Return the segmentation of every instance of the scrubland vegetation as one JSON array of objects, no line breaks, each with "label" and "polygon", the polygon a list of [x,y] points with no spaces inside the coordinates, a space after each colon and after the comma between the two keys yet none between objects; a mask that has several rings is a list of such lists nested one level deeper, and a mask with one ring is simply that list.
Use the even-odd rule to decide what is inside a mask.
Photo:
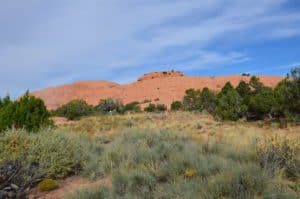
[{"label": "scrubland vegetation", "polygon": [[182,112],[170,113],[145,113],[110,116],[103,116],[87,117],[75,122],[69,122],[50,129],[41,130],[35,134],[20,130],[9,130],[2,135],[0,141],[0,163],[3,169],[7,164],[20,166],[19,177],[10,182],[21,186],[34,179],[40,180],[45,179],[60,180],[73,175],[80,175],[91,180],[100,181],[104,178],[111,179],[111,185],[87,188],[65,196],[69,198],[223,198],[297,198],[299,194],[300,156],[300,130],[298,126],[289,125],[288,129],[281,129],[277,123],[220,122],[216,121],[208,114]]},{"label": "scrubland vegetation", "polygon": [[94,198],[229,198],[300,198],[300,127],[296,124],[299,118],[300,96],[299,70],[295,69],[290,76],[273,89],[264,87],[254,76],[249,83],[241,82],[236,89],[228,82],[219,93],[215,93],[206,88],[202,90],[188,89],[182,101],[174,102],[171,106],[172,111],[167,111],[164,105],[150,104],[143,113],[137,101],[126,105],[114,99],[101,100],[95,108],[80,100],[73,101],[50,113],[53,115],[64,116],[72,120],[55,126],[50,120],[50,116],[42,101],[26,94],[15,102],[5,97],[0,103],[0,198],[26,197],[35,187],[42,191],[49,191],[60,186],[64,179],[75,175],[95,181],[109,179],[109,184],[76,190],[72,193],[66,193],[65,197],[73,199]]},{"label": "scrubland vegetation", "polygon": [[[170,111],[176,111],[207,112],[214,116],[216,120],[227,120],[236,121],[242,119],[249,121],[266,120],[264,119],[275,120],[279,120],[283,123],[286,121],[300,123],[300,68],[294,68],[287,77],[274,88],[265,87],[256,76],[252,76],[249,83],[242,80],[235,89],[230,82],[226,83],[222,89],[218,92],[212,91],[207,88],[200,90],[190,89],[186,90],[185,95],[181,101],[174,101],[170,107]],[[82,100],[75,100],[59,108],[53,112],[54,115],[66,117],[71,120],[77,119],[82,116],[93,115],[98,115],[110,113],[112,114],[137,113],[142,111],[141,104],[148,103],[144,110],[146,112],[162,112],[167,110],[167,107],[163,104],[156,103],[146,100],[142,102],[134,102],[123,105],[120,101],[113,99],[105,99],[99,101],[98,106],[92,107]]]}]

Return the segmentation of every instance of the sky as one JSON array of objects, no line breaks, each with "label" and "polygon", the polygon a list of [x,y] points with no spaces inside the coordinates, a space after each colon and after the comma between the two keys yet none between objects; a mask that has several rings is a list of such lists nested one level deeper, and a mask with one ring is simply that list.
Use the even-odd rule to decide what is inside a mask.
[{"label": "sky", "polygon": [[300,65],[300,0],[294,0],[53,0],[49,1],[33,0],[0,0],[0,97],[9,94],[14,97],[19,96],[27,90],[33,91],[47,87],[83,80],[104,80],[113,81],[124,84],[135,81],[138,77],[146,73],[155,71],[178,70],[190,75],[222,75],[246,73],[272,75],[284,75],[289,72],[291,68]]}]

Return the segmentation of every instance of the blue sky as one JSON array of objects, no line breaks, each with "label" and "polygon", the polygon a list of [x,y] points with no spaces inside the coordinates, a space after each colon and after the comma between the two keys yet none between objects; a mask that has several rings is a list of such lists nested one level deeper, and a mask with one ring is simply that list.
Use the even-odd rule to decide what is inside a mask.
[{"label": "blue sky", "polygon": [[18,96],[28,89],[32,90],[82,80],[109,80],[121,83],[127,83],[135,80],[138,76],[151,71],[176,69],[190,75],[214,75],[237,74],[248,72],[255,74],[284,75],[294,66],[300,65],[300,0],[294,0],[147,0],[53,0],[49,1],[31,0],[22,1],[18,0],[0,0],[0,97],[8,93],[14,96]]}]

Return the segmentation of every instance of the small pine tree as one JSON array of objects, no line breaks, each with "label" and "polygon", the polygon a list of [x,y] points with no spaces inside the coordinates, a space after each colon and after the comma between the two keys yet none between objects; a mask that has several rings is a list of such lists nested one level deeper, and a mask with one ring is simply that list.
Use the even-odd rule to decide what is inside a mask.
[{"label": "small pine tree", "polygon": [[240,81],[239,85],[236,88],[236,90],[243,99],[243,103],[248,106],[249,102],[249,98],[252,93],[250,85],[244,81]]},{"label": "small pine tree", "polygon": [[141,108],[139,104],[139,102],[132,102],[127,104],[124,106],[124,107],[123,111],[126,112],[134,112],[136,113],[141,112]]},{"label": "small pine tree", "polygon": [[259,78],[255,76],[252,76],[250,80],[249,84],[253,89],[254,91],[258,91],[264,88],[265,87],[262,82],[260,82]]},{"label": "small pine tree", "polygon": [[122,103],[118,100],[110,98],[106,99],[101,99],[98,105],[95,107],[97,111],[99,111],[101,113],[115,112],[119,113],[123,113],[124,111],[124,107]]},{"label": "small pine tree", "polygon": [[230,120],[235,121],[242,117],[245,113],[247,109],[247,106],[243,104],[243,100],[242,98],[236,90],[231,87],[230,87],[228,83],[227,85],[218,95],[216,108],[214,112],[215,117],[219,118],[223,120]]},{"label": "small pine tree", "polygon": [[171,106],[171,110],[174,111],[176,111],[181,110],[183,105],[182,106],[182,102],[178,101],[173,101],[175,102],[172,102]]},{"label": "small pine tree", "polygon": [[264,88],[262,87],[251,95],[249,99],[248,110],[248,119],[263,119],[266,117],[272,117],[272,115],[274,115],[277,105],[276,104],[276,99],[273,90],[269,88]]},{"label": "small pine tree", "polygon": [[202,90],[200,97],[201,105],[201,111],[205,110],[210,113],[213,113],[215,109],[216,105],[216,98],[215,94],[206,87]]},{"label": "small pine tree", "polygon": [[183,99],[183,108],[188,111],[201,110],[201,104],[200,102],[201,92],[202,91],[193,89],[189,89],[185,91],[185,95]]},{"label": "small pine tree", "polygon": [[160,112],[163,112],[167,110],[167,109],[166,105],[162,104],[157,104],[156,106],[156,110]]},{"label": "small pine tree", "polygon": [[11,100],[9,96],[6,96],[2,101],[2,106],[0,109],[0,132],[13,127],[14,126],[16,103]]},{"label": "small pine tree", "polygon": [[74,120],[78,119],[83,116],[87,116],[92,114],[93,112],[93,108],[91,105],[87,104],[87,102],[83,100],[73,100],[68,103],[60,107],[55,111],[56,115],[68,118],[70,120]]},{"label": "small pine tree", "polygon": [[144,111],[147,112],[154,112],[156,110],[156,106],[154,104],[150,103],[147,107],[144,108]]},{"label": "small pine tree", "polygon": [[229,91],[232,91],[234,88],[230,82],[227,82],[222,89],[220,93],[225,94]]},{"label": "small pine tree", "polygon": [[277,103],[277,110],[280,114],[290,118],[291,119],[296,120],[300,120],[300,67],[291,70],[291,74],[288,77],[278,84],[274,91]]},{"label": "small pine tree", "polygon": [[244,81],[240,81],[239,85],[236,87],[236,89],[239,94],[242,98],[246,98],[250,96],[249,95],[251,94],[251,88],[249,84]]},{"label": "small pine tree", "polygon": [[183,99],[183,107],[185,110],[192,111],[201,111],[205,110],[211,113],[213,112],[216,105],[216,97],[214,93],[207,88],[206,87],[201,91],[202,90],[198,90],[190,89],[186,90],[186,94]]},{"label": "small pine tree", "polygon": [[13,127],[18,128],[24,128],[30,132],[34,132],[38,131],[42,127],[51,125],[52,121],[49,119],[50,115],[46,108],[44,102],[40,99],[30,95],[27,91],[19,100],[12,102],[8,96],[2,100],[2,107],[0,113],[0,131]]}]

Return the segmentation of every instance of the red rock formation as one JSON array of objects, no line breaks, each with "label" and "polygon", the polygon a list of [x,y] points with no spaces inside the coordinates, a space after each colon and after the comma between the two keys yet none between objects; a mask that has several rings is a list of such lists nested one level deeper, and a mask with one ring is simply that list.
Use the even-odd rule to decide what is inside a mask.
[{"label": "red rock formation", "polygon": [[[104,81],[88,81],[78,82],[71,84],[47,88],[39,91],[33,92],[32,94],[43,99],[49,109],[54,109],[74,99],[85,99],[89,104],[96,105],[100,99],[113,98],[121,100],[123,103],[127,103],[135,101],[143,102],[145,100],[150,100],[154,103],[161,103],[165,104],[169,107],[172,102],[176,100],[181,100],[184,95],[186,90],[190,88],[200,89],[207,87],[213,90],[219,90],[229,81],[236,87],[241,80],[249,81],[251,77],[243,76],[239,75],[223,76],[210,77],[206,76],[188,76],[184,75],[180,72],[172,71],[168,71],[164,72],[158,72],[146,74],[135,82],[124,85],[120,85],[116,83]],[[276,76],[258,76],[260,79],[266,86],[275,87],[279,81],[281,81],[284,77]]]}]

